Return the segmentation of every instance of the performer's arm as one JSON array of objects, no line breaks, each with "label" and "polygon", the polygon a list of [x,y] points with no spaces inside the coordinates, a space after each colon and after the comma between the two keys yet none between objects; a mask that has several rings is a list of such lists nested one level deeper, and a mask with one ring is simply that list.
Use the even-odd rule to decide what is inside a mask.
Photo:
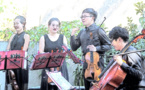
[{"label": "performer's arm", "polygon": [[142,80],[143,77],[143,73],[141,71],[139,64],[138,65],[139,60],[135,60],[136,63],[134,63],[130,62],[130,61],[131,60],[127,60],[129,61],[128,63],[132,63],[132,65],[130,66],[126,63],[124,62],[123,61],[122,57],[120,56],[114,56],[114,60],[116,60],[116,61],[121,67],[124,71],[135,79],[140,80],[138,81]]},{"label": "performer's arm", "polygon": [[40,53],[44,53],[45,42],[44,37],[43,35],[40,39],[39,44],[39,51]]},{"label": "performer's arm", "polygon": [[23,50],[26,51],[28,50],[30,40],[30,36],[27,34],[24,35],[25,42],[24,43]]},{"label": "performer's arm", "polygon": [[10,49],[11,42],[12,40],[15,35],[14,33],[10,38],[7,46],[7,51],[11,50]]},{"label": "performer's arm", "polygon": [[111,49],[111,44],[109,39],[106,34],[104,30],[100,29],[99,30],[98,32],[101,45],[96,47],[97,52],[98,51],[102,51],[103,52],[108,50]]},{"label": "performer's arm", "polygon": [[74,34],[75,34],[75,32],[79,29],[76,28],[74,29],[73,30],[71,34],[70,41],[71,48],[74,52],[75,51],[81,46],[80,37],[80,36],[82,32],[82,29],[77,36],[76,38]]}]

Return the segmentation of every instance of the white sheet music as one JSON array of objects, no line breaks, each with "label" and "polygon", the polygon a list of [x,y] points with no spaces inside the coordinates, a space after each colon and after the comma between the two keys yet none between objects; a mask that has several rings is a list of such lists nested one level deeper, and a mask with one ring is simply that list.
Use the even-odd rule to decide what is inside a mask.
[{"label": "white sheet music", "polygon": [[[27,61],[28,60],[24,59],[24,65],[23,69],[27,69]],[[27,52],[25,52],[25,57],[23,58],[27,57]]]},{"label": "white sheet music", "polygon": [[48,72],[47,74],[58,87],[60,90],[68,90],[72,88],[72,86],[61,74],[61,72]]}]

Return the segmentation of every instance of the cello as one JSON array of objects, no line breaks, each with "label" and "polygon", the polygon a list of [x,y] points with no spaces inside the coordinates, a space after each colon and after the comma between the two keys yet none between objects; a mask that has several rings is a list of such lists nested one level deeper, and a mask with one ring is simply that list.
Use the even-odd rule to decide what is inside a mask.
[{"label": "cello", "polygon": [[[93,86],[89,89],[92,90],[113,90],[118,87],[125,78],[126,76],[126,74],[117,63],[116,61],[112,60],[108,65],[102,72],[99,76],[100,80],[99,82],[95,83],[93,83]],[[142,32],[142,34],[140,34],[133,38],[126,46],[121,52],[122,53],[124,53],[132,43],[136,43],[139,39],[145,38],[145,29],[143,29]]]}]

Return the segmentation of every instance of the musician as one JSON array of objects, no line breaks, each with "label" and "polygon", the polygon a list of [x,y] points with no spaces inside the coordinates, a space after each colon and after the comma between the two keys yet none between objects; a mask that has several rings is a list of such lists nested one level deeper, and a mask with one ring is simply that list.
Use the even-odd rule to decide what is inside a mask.
[{"label": "musician", "polygon": [[[92,8],[87,8],[83,10],[81,18],[82,22],[85,27],[84,29],[80,31],[78,35],[75,37],[76,30],[77,31],[80,29],[76,28],[72,29],[71,37],[70,40],[70,44],[73,51],[75,51],[80,47],[81,47],[83,55],[83,58],[81,59],[85,60],[85,58],[84,57],[87,52],[92,51],[98,52],[100,56],[99,62],[97,63],[98,62],[96,62],[101,70],[103,70],[104,66],[104,53],[111,48],[111,44],[108,37],[106,35],[105,31],[101,28],[95,24],[95,23],[97,16],[97,12]],[[90,90],[88,89],[92,86],[90,86],[90,81],[89,81],[84,78],[85,88],[85,90]],[[83,65],[83,71],[84,73],[87,67],[87,63],[85,62]],[[90,39],[90,33],[92,33],[92,35],[93,39]]]},{"label": "musician", "polygon": [[[14,27],[16,31],[16,34],[13,34],[10,38],[8,43],[7,50],[22,50],[27,51],[28,49],[30,39],[29,35],[25,33],[24,28],[25,30],[26,21],[25,17],[18,15],[20,16],[17,16],[14,20]],[[17,69],[13,70],[15,74],[16,78],[16,81],[19,87],[19,90],[27,90],[28,88],[28,66],[26,70],[24,69]],[[7,75],[7,83],[9,83],[8,76],[8,72]]]},{"label": "musician", "polygon": [[[40,38],[39,45],[39,52],[42,53],[47,52],[51,52],[53,49],[53,52],[56,52],[57,50],[61,51],[62,49],[62,45],[66,45],[67,47],[67,40],[65,36],[61,34],[58,33],[58,32],[60,29],[60,24],[61,24],[58,18],[51,18],[48,23],[48,28],[49,32],[50,33],[46,34]],[[41,86],[41,90],[55,90],[59,89],[55,86],[52,86],[52,85],[48,83],[47,78],[48,80],[48,77],[45,71],[45,69],[43,69],[42,74]],[[62,66],[60,69],[62,73],[64,78],[67,80],[68,80],[68,73],[65,59]],[[54,69],[52,68],[48,68],[49,71],[51,71]]]},{"label": "musician", "polygon": [[[116,90],[145,90],[145,87],[143,88],[141,88],[141,86],[145,86],[145,82],[143,79],[144,76],[143,75],[144,70],[141,65],[142,61],[142,58],[139,56],[141,56],[140,52],[135,52],[137,53],[131,53],[126,55],[120,56],[114,56],[114,60],[120,65],[123,71],[127,74],[123,82]],[[116,49],[114,50],[120,51],[124,50],[124,49],[126,46],[128,42],[129,37],[129,33],[128,32],[125,28],[119,27],[114,27],[109,33],[109,37],[111,40],[112,42],[112,46]],[[137,49],[132,46],[129,46],[127,50],[125,51],[128,52],[136,50]]]}]

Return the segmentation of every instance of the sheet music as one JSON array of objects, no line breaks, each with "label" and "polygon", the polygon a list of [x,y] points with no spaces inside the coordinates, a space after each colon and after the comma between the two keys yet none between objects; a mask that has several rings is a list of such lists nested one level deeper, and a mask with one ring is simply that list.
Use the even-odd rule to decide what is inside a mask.
[{"label": "sheet music", "polygon": [[58,87],[60,90],[68,90],[72,88],[72,86],[61,74],[61,72],[48,72],[48,75],[52,80]]},{"label": "sheet music", "polygon": [[[26,69],[27,67],[27,61],[28,60],[24,59],[24,65],[23,69]],[[25,57],[23,58],[27,57],[27,52],[25,52]]]}]

